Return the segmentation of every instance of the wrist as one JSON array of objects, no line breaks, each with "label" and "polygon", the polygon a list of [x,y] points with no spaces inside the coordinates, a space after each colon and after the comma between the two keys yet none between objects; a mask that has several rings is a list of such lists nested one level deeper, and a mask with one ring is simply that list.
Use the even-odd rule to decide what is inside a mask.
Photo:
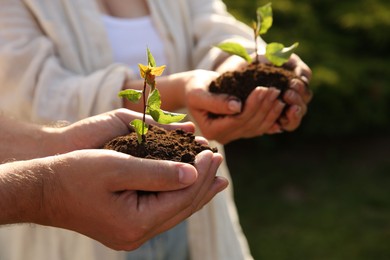
[{"label": "wrist", "polygon": [[66,127],[65,126],[61,127],[42,127],[38,145],[37,145],[40,149],[39,154],[37,154],[36,158],[51,156],[57,154],[61,154],[72,151],[76,149],[75,145],[67,137],[66,130],[65,132]]},{"label": "wrist", "polygon": [[41,159],[37,160],[33,160],[16,162],[0,165],[0,208],[5,209],[0,214],[0,224],[27,223],[34,223],[41,224],[45,223],[46,215],[45,211],[48,203],[44,199],[52,197],[46,188],[52,186],[50,179],[52,179],[52,172],[48,164],[45,165],[41,163]]}]

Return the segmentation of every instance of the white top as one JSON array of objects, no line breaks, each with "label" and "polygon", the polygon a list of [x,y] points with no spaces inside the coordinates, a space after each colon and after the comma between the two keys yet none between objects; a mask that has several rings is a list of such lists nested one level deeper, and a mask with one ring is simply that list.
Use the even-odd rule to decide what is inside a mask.
[{"label": "white top", "polygon": [[123,18],[119,18],[106,15],[103,15],[103,20],[113,52],[113,61],[116,63],[122,63],[127,65],[139,75],[138,63],[147,64],[147,59],[146,48],[148,47],[153,55],[158,66],[163,65],[167,65],[162,41],[158,33],[153,24],[150,16],[129,19]]},{"label": "white top", "polygon": [[[125,81],[131,78],[130,69],[125,65],[112,63],[111,46],[107,39],[107,33],[102,21],[101,14],[95,0],[53,0],[23,1],[5,0],[0,3],[0,68],[6,73],[0,73],[0,109],[5,113],[21,120],[37,120],[47,122],[51,120],[67,120],[71,122],[87,117],[122,107],[122,101],[117,96]],[[165,44],[164,48],[170,73],[175,73],[196,68],[211,69],[224,54],[218,49],[211,47],[222,41],[236,41],[253,50],[253,31],[247,26],[239,22],[226,12],[226,8],[221,0],[167,0],[161,1],[147,0],[154,24]],[[0,259],[15,260],[47,260],[60,259],[83,260],[122,260],[126,259],[123,251],[110,250],[99,243],[82,235],[66,230],[35,225],[11,225],[0,228]],[[234,203],[232,185],[220,193],[199,211],[188,219],[188,233],[192,260],[212,259],[217,260],[252,260],[247,242],[242,232]],[[230,179],[225,159],[217,173]],[[223,155],[223,146],[211,142],[210,146],[216,146]]]}]

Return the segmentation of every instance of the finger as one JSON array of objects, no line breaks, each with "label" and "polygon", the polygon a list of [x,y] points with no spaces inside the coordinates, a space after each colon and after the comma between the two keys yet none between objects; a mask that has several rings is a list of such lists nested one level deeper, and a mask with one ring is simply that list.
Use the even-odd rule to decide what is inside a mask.
[{"label": "finger", "polygon": [[280,91],[275,88],[257,87],[252,92],[248,97],[246,104],[242,113],[236,116],[229,116],[224,118],[218,122],[212,122],[214,123],[218,123],[219,129],[225,129],[225,131],[218,132],[218,141],[223,144],[224,144],[242,137],[252,137],[257,134],[253,134],[253,129],[258,129],[260,124],[272,108],[272,105],[275,101],[280,93]]},{"label": "finger", "polygon": [[[147,115],[146,116],[146,123],[150,124],[154,124],[159,126],[167,130],[181,129],[187,132],[194,132],[195,130],[195,125],[191,122],[178,123],[166,124],[159,124],[155,122],[151,116]],[[122,109],[118,109],[110,112],[108,112],[119,118],[126,126],[130,128],[129,123],[130,122],[135,119],[142,119],[143,115],[144,114],[140,113],[127,109],[123,108]]]},{"label": "finger", "polygon": [[256,87],[248,97],[244,110],[241,116],[244,125],[243,126],[247,127],[249,122],[254,120],[261,121],[265,118],[266,114],[272,109],[272,105],[275,101],[280,93],[280,91],[273,87],[269,88],[263,87]]},{"label": "finger", "polygon": [[266,133],[269,134],[278,134],[283,132],[282,128],[279,122],[278,123],[274,123],[268,130]]},{"label": "finger", "polygon": [[[154,232],[158,233],[170,228],[191,215],[200,209],[214,197],[218,193],[228,186],[228,181],[222,177],[215,177],[215,174],[223,159],[220,154],[211,154],[208,152],[203,152],[198,155],[196,164],[199,166],[199,174],[204,176],[204,181],[200,177],[197,181],[197,183],[183,190],[175,192],[171,192],[167,195],[174,195],[169,201],[176,200],[172,205],[176,206],[181,205],[186,205],[180,211],[170,217],[172,218],[167,219],[165,223],[157,227]],[[183,193],[179,196],[175,193]],[[208,172],[201,172],[205,170]]]},{"label": "finger", "polygon": [[[172,228],[180,223],[202,208],[205,205],[213,199],[215,195],[224,190],[229,184],[228,180],[219,176],[214,178],[215,179],[212,185],[209,189],[207,193],[203,198],[201,202],[195,207],[192,202],[193,201],[192,197],[187,196],[184,191],[174,191],[170,192],[170,198],[166,198],[166,202],[169,201],[174,202],[169,204],[173,207],[168,208],[164,207],[164,210],[158,212],[156,211],[159,217],[159,221],[155,224],[154,228],[150,229],[143,237],[136,241],[132,241],[131,247],[127,244],[117,246],[123,250],[130,250],[138,247],[157,235]],[[167,205],[162,200],[160,204]],[[168,215],[167,213],[171,213]]]},{"label": "finger", "polygon": [[177,123],[167,124],[157,124],[157,123],[153,121],[153,123],[167,130],[171,130],[180,129],[186,132],[194,133],[195,131],[195,127],[194,123],[190,122]]},{"label": "finger", "polygon": [[277,99],[274,103],[273,107],[266,116],[264,120],[262,121],[260,126],[258,126],[258,128],[253,137],[257,136],[262,135],[268,131],[273,127],[276,129],[272,130],[273,131],[280,132],[280,130],[277,123],[276,125],[277,121],[280,117],[286,105],[285,103]]},{"label": "finger", "polygon": [[[100,147],[113,138],[120,135],[124,135],[128,133],[130,128],[129,123],[132,119],[136,118],[137,114],[136,112],[127,111],[126,109],[118,109],[81,120],[64,128],[64,133],[65,143],[70,147],[69,149],[61,152],[66,152],[69,150],[75,150],[92,148],[96,148]],[[92,133],[99,133],[98,135],[90,134]]]},{"label": "finger", "polygon": [[[150,229],[148,233],[136,243],[141,244],[150,238],[173,227],[188,217],[196,211],[203,207],[205,203],[209,202],[216,194],[226,188],[228,184],[227,180],[221,177],[215,178],[215,174],[222,160],[222,156],[218,154],[213,154],[207,150],[198,155],[196,163],[199,169],[200,177],[194,185],[178,191],[160,192],[157,197],[152,197],[159,201],[157,204],[152,210],[158,218],[155,222],[154,228]],[[207,181],[211,177],[211,182]],[[205,170],[208,172],[203,172]]]},{"label": "finger", "polygon": [[206,139],[211,140],[217,140],[223,144],[223,138],[225,135],[227,133],[239,126],[237,122],[237,116],[226,116],[222,117],[214,118],[211,119],[206,116],[208,115],[204,116],[196,117],[196,114],[193,114],[193,115],[202,127],[202,134]]},{"label": "finger", "polygon": [[279,120],[282,129],[288,131],[292,131],[296,129],[300,124],[303,116],[301,107],[297,106],[298,105],[293,105],[288,108],[286,112],[286,115]]},{"label": "finger", "polygon": [[289,60],[282,66],[284,67],[294,71],[295,74],[299,77],[304,77],[308,80],[312,79],[311,78],[312,73],[311,70],[307,64],[301,60],[301,59],[298,55],[294,54],[292,54]]},{"label": "finger", "polygon": [[292,79],[290,83],[290,88],[294,90],[300,95],[301,95],[303,100],[306,104],[310,102],[312,98],[313,94],[311,90],[309,89],[307,84],[303,81],[298,79]]},{"label": "finger", "polygon": [[258,98],[258,103],[254,102],[257,100],[253,100],[252,102],[248,102],[248,108],[254,111],[250,116],[248,121],[245,125],[244,137],[248,138],[264,134],[275,122],[280,115],[285,105],[283,102],[279,101],[278,97],[281,91],[277,89],[273,87],[266,89],[267,93],[262,99],[260,95]]},{"label": "finger", "polygon": [[202,136],[196,136],[195,138],[195,142],[196,141],[201,144],[206,145],[210,144],[209,143],[207,139]]},{"label": "finger", "polygon": [[[213,153],[213,158],[209,167],[205,181],[202,185],[198,195],[198,199],[193,201],[195,202],[193,203],[197,203],[195,208],[191,207],[191,214],[197,211],[202,208],[205,204],[209,202],[211,199],[216,193],[217,192],[221,191],[219,188],[225,189],[223,188],[227,187],[223,184],[228,184],[223,180],[225,179],[218,179],[220,178],[216,176],[217,171],[223,160],[223,159],[222,155],[215,153],[214,155]],[[218,180],[217,186],[213,186],[216,184],[216,180]]]},{"label": "finger", "polygon": [[[223,159],[222,155],[217,153],[213,153],[210,151],[204,151],[196,156],[195,161],[195,167],[198,171],[199,175],[199,180],[197,184],[201,186],[199,191],[200,195],[198,195],[198,202],[201,201],[203,195],[206,194],[209,187],[213,181],[215,177],[218,167],[222,163]],[[194,202],[196,203],[196,199]]]},{"label": "finger", "polygon": [[230,115],[240,113],[242,108],[242,102],[236,97],[225,94],[213,94],[202,89],[193,89],[189,95],[190,97],[188,101],[188,105],[196,109],[202,110],[206,110],[211,113],[221,115]]},{"label": "finger", "polygon": [[289,89],[289,91],[288,89],[283,97],[283,99],[287,104],[292,105],[296,105],[300,107],[302,111],[300,111],[302,116],[306,114],[307,110],[307,108],[306,104],[303,100],[302,98],[295,90]]},{"label": "finger", "polygon": [[175,214],[169,219],[157,226],[155,228],[149,236],[150,237],[154,237],[155,235],[170,229],[189,217],[193,214],[198,211],[213,199],[217,194],[225,189],[229,184],[228,180],[223,177],[218,176],[214,179],[213,183],[209,188],[207,193],[202,199],[200,203],[196,206],[192,204],[188,206],[179,212]]},{"label": "finger", "polygon": [[153,191],[164,191],[181,189],[194,183],[198,176],[196,169],[192,165],[164,160],[159,160],[143,159],[124,155],[128,158],[123,159],[118,163],[119,167],[118,176],[114,176],[111,187],[112,191],[136,190]]},{"label": "finger", "polygon": [[112,116],[117,118],[121,120],[122,124],[126,126],[128,130],[133,128],[128,124],[133,120],[136,119],[142,119],[143,116],[142,113],[135,112],[135,111],[124,108],[120,108],[109,112],[107,113],[112,115]]}]

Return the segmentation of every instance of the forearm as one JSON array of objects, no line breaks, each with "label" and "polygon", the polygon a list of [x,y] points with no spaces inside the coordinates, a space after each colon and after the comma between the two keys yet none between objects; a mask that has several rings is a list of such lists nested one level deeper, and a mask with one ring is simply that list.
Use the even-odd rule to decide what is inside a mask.
[{"label": "forearm", "polygon": [[61,143],[58,137],[59,135],[59,129],[40,126],[17,121],[6,117],[7,116],[0,115],[1,124],[0,131],[0,164],[8,161],[32,159],[33,158],[43,157],[57,153],[61,151],[61,146],[66,145]]},{"label": "forearm", "polygon": [[46,214],[42,214],[44,203],[43,204],[44,189],[45,177],[51,170],[47,167],[43,167],[36,159],[31,161],[25,161],[9,163],[0,165],[0,225],[18,223],[36,223]]}]

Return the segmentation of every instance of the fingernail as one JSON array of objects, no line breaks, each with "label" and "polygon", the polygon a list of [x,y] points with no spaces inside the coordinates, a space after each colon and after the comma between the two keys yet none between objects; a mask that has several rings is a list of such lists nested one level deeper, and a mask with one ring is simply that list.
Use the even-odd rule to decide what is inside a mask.
[{"label": "fingernail", "polygon": [[280,90],[273,87],[269,88],[273,91],[270,96],[269,99],[271,101],[275,100],[279,95],[280,94]]},{"label": "fingernail", "polygon": [[279,129],[275,131],[275,134],[279,134],[283,133],[283,130],[281,129]]},{"label": "fingernail", "polygon": [[300,116],[301,112],[301,107],[299,106],[295,106],[295,113],[294,111],[295,115]]},{"label": "fingernail", "polygon": [[303,76],[301,76],[301,80],[305,86],[306,87],[308,87],[309,83],[309,79],[307,77]]},{"label": "fingernail", "polygon": [[300,83],[298,79],[292,79],[290,83],[290,88],[297,90],[298,90],[299,86]]},{"label": "fingernail", "polygon": [[228,107],[231,112],[235,112],[237,113],[241,112],[241,102],[237,99],[230,99],[228,102]]},{"label": "fingernail", "polygon": [[295,92],[291,90],[288,90],[287,93],[287,98],[291,100],[294,98]]},{"label": "fingernail", "polygon": [[179,182],[186,185],[193,184],[197,178],[197,175],[193,168],[189,165],[183,165],[179,167]]},{"label": "fingernail", "polygon": [[258,96],[258,100],[259,102],[263,101],[263,100],[266,95],[265,95],[267,90],[269,89],[265,87],[257,87],[256,90],[257,88],[260,93]]}]

